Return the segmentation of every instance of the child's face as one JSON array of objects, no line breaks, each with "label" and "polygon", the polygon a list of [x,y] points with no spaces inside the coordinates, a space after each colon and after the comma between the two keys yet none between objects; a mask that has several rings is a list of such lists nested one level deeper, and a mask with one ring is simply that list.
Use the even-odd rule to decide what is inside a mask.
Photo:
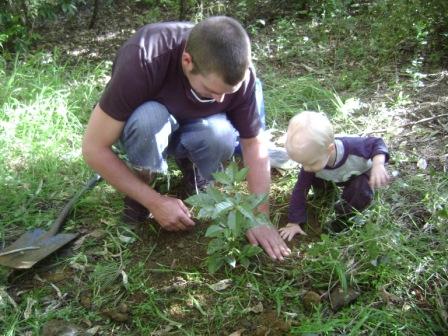
[{"label": "child's face", "polygon": [[322,154],[309,156],[309,158],[300,161],[298,162],[302,164],[303,169],[307,172],[313,172],[315,173],[320,171],[324,169],[326,165],[327,165],[330,158],[330,154],[328,153],[320,153]]},{"label": "child's face", "polygon": [[308,172],[318,172],[324,169],[328,163],[331,156],[332,151],[330,147],[326,150],[314,145],[308,141],[308,139],[304,138],[301,143],[298,144],[297,151],[293,155],[292,159],[301,164],[303,169]]}]

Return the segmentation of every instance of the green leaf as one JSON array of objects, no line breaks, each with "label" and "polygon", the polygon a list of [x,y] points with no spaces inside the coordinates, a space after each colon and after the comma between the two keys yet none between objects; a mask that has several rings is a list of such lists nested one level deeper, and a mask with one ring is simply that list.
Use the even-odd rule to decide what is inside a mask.
[{"label": "green leaf", "polygon": [[268,195],[265,193],[257,195],[253,195],[253,199],[251,201],[251,206],[255,209],[261,204],[266,203],[268,199]]},{"label": "green leaf", "polygon": [[263,251],[261,247],[254,245],[249,244],[245,245],[241,254],[247,257],[251,257],[256,255]]},{"label": "green leaf", "polygon": [[234,179],[236,183],[237,183],[241,182],[245,180],[249,170],[247,167],[245,167],[239,171],[235,174],[235,178]]},{"label": "green leaf", "polygon": [[227,224],[232,233],[233,233],[234,237],[239,237],[241,234],[242,225],[241,220],[242,217],[240,213],[239,217],[237,211],[233,211],[229,213],[227,220]]},{"label": "green leaf", "polygon": [[214,219],[213,214],[215,210],[216,209],[212,206],[208,206],[206,207],[200,208],[200,209],[197,215],[198,218],[210,218]]},{"label": "green leaf", "polygon": [[221,239],[217,238],[216,238],[212,240],[211,240],[208,245],[207,252],[208,255],[211,255],[223,249],[225,249],[225,241]]},{"label": "green leaf", "polygon": [[232,184],[234,183],[235,179],[235,175],[238,171],[238,168],[235,162],[230,162],[230,163],[227,167],[225,171],[226,174],[229,178]]},{"label": "green leaf", "polygon": [[336,262],[335,265],[335,270],[337,275],[340,282],[341,287],[345,294],[347,291],[347,280],[345,272],[343,267],[340,262]]},{"label": "green leaf", "polygon": [[247,258],[243,256],[242,255],[239,259],[240,264],[241,264],[243,267],[248,268],[250,264],[250,260]]},{"label": "green leaf", "polygon": [[212,225],[210,226],[209,226],[205,234],[206,237],[216,237],[220,235],[223,231],[224,229],[218,225]]},{"label": "green leaf", "polygon": [[212,174],[215,180],[215,181],[227,186],[232,185],[232,181],[230,177],[224,172],[218,172],[213,174]]},{"label": "green leaf", "polygon": [[209,187],[209,188],[207,191],[207,193],[213,201],[218,203],[224,200],[224,194],[217,189],[213,187]]},{"label": "green leaf", "polygon": [[232,208],[233,206],[232,202],[226,201],[224,201],[217,204],[216,205],[213,214],[213,218],[217,218],[219,215],[228,210]]},{"label": "green leaf", "polygon": [[213,199],[212,199],[205,193],[198,193],[200,194],[193,195],[189,197],[185,200],[185,202],[193,206],[199,207],[210,206],[214,204]]},{"label": "green leaf", "polygon": [[244,205],[237,206],[237,210],[245,217],[250,221],[252,222],[256,222],[256,219],[253,212],[253,209],[251,208],[247,205],[243,204]]},{"label": "green leaf", "polygon": [[222,256],[218,255],[214,255],[207,258],[207,264],[209,273],[214,273],[220,268],[224,265],[224,259]]},{"label": "green leaf", "polygon": [[232,268],[235,268],[236,266],[236,260],[234,256],[227,256],[226,255],[225,260]]}]

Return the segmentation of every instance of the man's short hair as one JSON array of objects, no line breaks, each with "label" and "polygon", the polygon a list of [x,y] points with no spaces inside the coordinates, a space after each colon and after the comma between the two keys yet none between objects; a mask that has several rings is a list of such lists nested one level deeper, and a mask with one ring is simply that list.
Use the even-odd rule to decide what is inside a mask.
[{"label": "man's short hair", "polygon": [[315,154],[319,155],[319,151],[322,150],[322,153],[327,150],[329,145],[334,142],[334,132],[333,127],[330,121],[324,113],[311,111],[305,111],[296,115],[290,120],[287,133],[286,148],[291,157],[297,152],[301,137],[306,136],[309,141],[308,144],[312,144],[318,152]]},{"label": "man's short hair", "polygon": [[214,73],[221,76],[224,82],[229,85],[235,85],[241,82],[244,78],[250,63],[251,54],[250,41],[246,32],[239,22],[229,17],[223,16],[216,16],[205,19],[194,26],[188,37],[185,51],[191,55],[194,67],[193,73],[199,73],[203,75]]}]

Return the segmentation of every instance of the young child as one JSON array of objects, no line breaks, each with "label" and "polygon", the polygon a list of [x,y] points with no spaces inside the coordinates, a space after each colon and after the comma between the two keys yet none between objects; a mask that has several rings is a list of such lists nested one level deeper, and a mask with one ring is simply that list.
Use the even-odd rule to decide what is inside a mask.
[{"label": "young child", "polygon": [[361,137],[355,136],[335,137],[332,125],[326,116],[322,113],[306,111],[293,117],[290,121],[287,133],[286,149],[291,159],[303,165],[290,200],[287,226],[279,230],[282,238],[290,240],[297,234],[305,234],[300,225],[307,222],[306,206],[308,193],[311,187],[323,190],[330,181],[343,187],[342,198],[335,206],[336,218],[329,229],[334,232],[341,232],[345,227],[345,221],[351,217],[355,211],[362,211],[371,203],[374,189],[388,184],[390,178],[384,164],[389,160],[388,150],[383,140],[376,137]]}]

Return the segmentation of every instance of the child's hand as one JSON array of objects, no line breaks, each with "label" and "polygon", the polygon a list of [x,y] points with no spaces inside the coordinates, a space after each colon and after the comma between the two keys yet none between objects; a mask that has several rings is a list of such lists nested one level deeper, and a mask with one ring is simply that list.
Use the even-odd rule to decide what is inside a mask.
[{"label": "child's hand", "polygon": [[390,177],[385,167],[384,162],[384,155],[380,154],[375,156],[372,161],[372,165],[369,182],[370,187],[373,189],[385,186],[389,183]]},{"label": "child's hand", "polygon": [[279,229],[280,235],[285,241],[286,239],[291,242],[292,239],[296,234],[307,235],[301,228],[299,224],[292,223],[288,223],[285,227]]}]

